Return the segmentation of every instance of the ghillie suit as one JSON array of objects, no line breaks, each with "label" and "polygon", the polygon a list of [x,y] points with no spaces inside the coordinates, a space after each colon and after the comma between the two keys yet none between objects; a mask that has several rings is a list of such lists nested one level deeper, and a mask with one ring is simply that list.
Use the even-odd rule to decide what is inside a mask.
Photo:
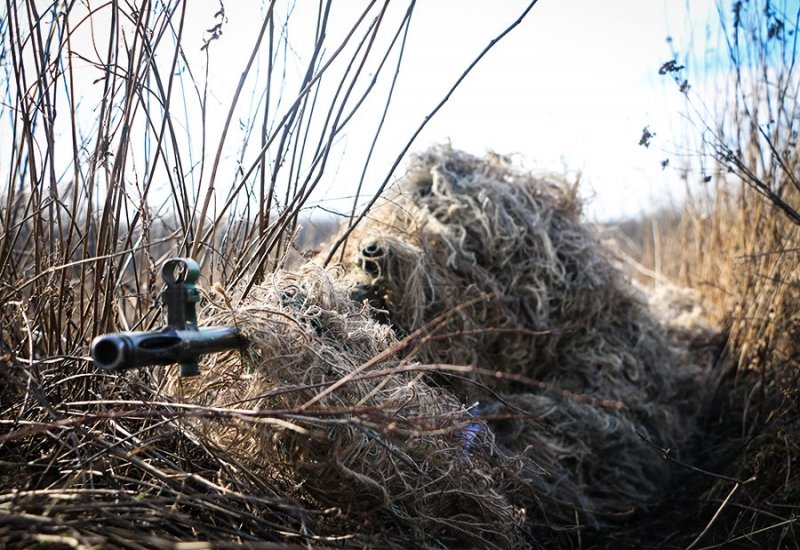
[{"label": "ghillie suit", "polygon": [[168,379],[167,393],[241,418],[239,422],[198,421],[208,442],[234,454],[240,464],[285,487],[291,498],[336,514],[320,516],[332,534],[381,547],[464,547],[511,548],[562,543],[563,532],[613,521],[656,503],[671,474],[659,447],[678,453],[691,429],[691,379],[677,364],[685,356],[610,259],[590,228],[580,222],[580,204],[572,187],[514,172],[501,157],[484,160],[443,148],[420,155],[398,188],[350,238],[344,255],[346,271],[306,263],[294,273],[279,270],[252,291],[242,306],[233,309],[226,300],[209,306],[202,316],[209,324],[238,326],[252,344],[245,358],[232,354],[214,359],[199,379]]},{"label": "ghillie suit", "polygon": [[233,310],[224,299],[207,306],[201,316],[210,324],[237,325],[251,343],[244,357],[233,353],[208,359],[199,378],[168,377],[165,391],[171,396],[239,418],[238,422],[210,420],[194,423],[201,438],[235,456],[238,464],[272,484],[279,483],[290,498],[319,510],[317,521],[328,526],[328,535],[316,540],[349,547],[408,548],[525,548],[523,529],[524,512],[505,497],[509,484],[494,463],[492,432],[447,390],[428,384],[420,364],[404,359],[414,339],[399,342],[391,328],[374,320],[369,308],[350,299],[349,283],[338,269],[326,270],[311,264],[294,273],[278,272],[252,291],[245,304]]},{"label": "ghillie suit", "polygon": [[580,220],[581,204],[574,187],[555,179],[540,179],[513,170],[507,160],[495,155],[482,159],[441,146],[416,157],[394,194],[386,198],[348,239],[345,257],[357,299],[367,299],[382,312],[401,337],[427,326],[430,334],[417,349],[416,359],[424,363],[470,365],[476,367],[470,377],[439,376],[437,381],[468,405],[477,401],[511,467],[509,474],[519,480],[514,499],[527,507],[534,523],[560,527],[583,523],[601,523],[616,516],[628,515],[657,501],[670,476],[670,466],[658,448],[679,452],[691,430],[692,368],[678,365],[686,359],[601,245],[594,231]]}]

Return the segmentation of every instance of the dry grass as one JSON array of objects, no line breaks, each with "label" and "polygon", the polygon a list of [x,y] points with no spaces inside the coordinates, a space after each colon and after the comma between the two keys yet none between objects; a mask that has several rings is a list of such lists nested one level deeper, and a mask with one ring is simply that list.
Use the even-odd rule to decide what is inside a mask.
[{"label": "dry grass", "polygon": [[[667,279],[692,287],[704,303],[705,320],[722,328],[726,341],[713,393],[704,402],[703,426],[706,436],[699,446],[698,465],[721,476],[706,475],[706,490],[681,493],[706,503],[699,511],[696,527],[682,527],[699,533],[686,541],[694,548],[739,547],[795,547],[800,539],[797,526],[799,496],[796,469],[800,456],[800,418],[798,412],[800,373],[800,274],[798,270],[800,189],[797,129],[800,82],[794,63],[797,41],[797,24],[800,13],[785,3],[734,3],[720,13],[724,53],[730,70],[703,75],[684,70],[675,80],[680,84],[697,78],[706,89],[724,89],[729,93],[706,97],[683,86],[692,130],[687,135],[691,156],[699,154],[700,164],[682,166],[691,195],[682,212],[647,220],[641,225],[643,238],[629,241],[646,285],[657,289]],[[685,517],[681,512],[666,512],[673,517]]]},{"label": "dry grass", "polygon": [[[626,245],[645,293],[631,286],[592,228],[582,223],[574,188],[555,178],[518,173],[502,156],[479,159],[440,147],[417,156],[399,188],[361,224],[340,234],[345,269],[311,264],[277,271],[309,191],[319,182],[339,127],[325,125],[315,141],[302,138],[310,124],[311,99],[323,73],[336,68],[313,59],[297,102],[264,101],[246,122],[253,131],[239,153],[250,162],[216,212],[213,187],[226,137],[207,136],[202,117],[183,135],[169,115],[182,77],[205,113],[202,77],[180,70],[183,3],[136,11],[114,3],[97,9],[114,24],[94,26],[96,49],[79,50],[76,20],[20,2],[5,5],[3,33],[13,141],[3,166],[9,185],[0,212],[0,545],[11,548],[171,548],[180,542],[206,541],[218,547],[459,548],[775,548],[797,546],[800,370],[800,312],[797,75],[791,58],[797,22],[778,8],[735,2],[722,11],[732,54],[730,94],[711,107],[688,95],[703,166],[686,165],[687,180],[701,180],[681,214],[643,223]],[[247,352],[206,359],[199,379],[177,379],[169,369],[138,370],[120,376],[97,372],[85,356],[90,337],[107,330],[149,328],[159,323],[157,266],[165,257],[194,250],[205,267],[204,322],[237,324],[253,343]],[[76,116],[67,121],[70,139],[56,139],[64,114],[76,111],[70,87],[81,52],[105,89],[91,133]],[[387,23],[367,16],[356,23],[340,53],[347,68],[378,52],[360,48]],[[269,4],[266,8],[260,48],[274,56],[285,47]],[[399,66],[407,17],[389,31]],[[346,114],[345,100],[327,107],[327,121]],[[149,191],[161,176],[172,186],[165,195]],[[201,161],[202,172],[187,168],[187,147]],[[359,71],[333,77],[354,89]]]},{"label": "dry grass", "polygon": [[[721,368],[711,382],[713,391],[704,402],[703,423],[705,438],[699,445],[698,466],[724,477],[709,475],[696,481],[705,490],[691,497],[706,502],[699,517],[705,532],[697,547],[713,547],[724,543],[734,547],[792,547],[797,541],[798,488],[794,471],[800,455],[798,404],[800,376],[800,292],[797,253],[800,243],[800,228],[768,203],[745,188],[737,198],[715,204],[713,216],[697,216],[697,208],[687,207],[679,224],[661,234],[663,258],[658,261],[645,253],[640,264],[652,275],[660,263],[661,274],[644,282],[658,293],[666,280],[682,279],[692,285],[704,304],[701,316],[709,324],[721,327],[725,340],[724,354],[716,359]],[[797,190],[783,194],[787,202],[797,204]]]}]

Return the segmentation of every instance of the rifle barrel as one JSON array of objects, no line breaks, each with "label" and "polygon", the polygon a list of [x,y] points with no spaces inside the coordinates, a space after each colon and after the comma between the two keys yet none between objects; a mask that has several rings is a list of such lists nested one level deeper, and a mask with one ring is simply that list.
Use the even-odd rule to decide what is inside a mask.
[{"label": "rifle barrel", "polygon": [[167,327],[161,330],[145,332],[121,332],[102,335],[94,339],[91,346],[91,353],[96,365],[106,370],[115,371],[144,366],[155,365],[183,364],[194,361],[201,355],[239,348],[246,342],[236,327],[206,327],[195,330],[178,330]]}]

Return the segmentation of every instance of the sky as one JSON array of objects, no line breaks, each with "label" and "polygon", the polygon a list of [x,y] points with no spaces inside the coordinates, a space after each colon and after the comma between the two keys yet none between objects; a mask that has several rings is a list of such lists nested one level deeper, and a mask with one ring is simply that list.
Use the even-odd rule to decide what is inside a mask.
[{"label": "sky", "polygon": [[[587,218],[599,221],[617,220],[680,201],[685,187],[680,178],[680,157],[674,154],[683,138],[685,99],[669,76],[659,75],[659,67],[675,55],[689,66],[682,56],[690,46],[707,60],[716,46],[710,29],[716,28],[716,0],[539,0],[521,23],[491,49],[422,130],[408,150],[413,153],[444,142],[479,156],[490,151],[510,156],[523,170],[580,176]],[[382,129],[364,177],[363,196],[368,197],[384,181],[411,138],[473,60],[527,8],[530,0],[418,0],[413,11],[399,73],[385,121],[380,123],[399,49],[395,49],[371,94],[336,140],[318,187],[306,205],[341,212],[348,212],[377,128]],[[186,30],[182,43],[187,63],[179,62],[175,104],[170,109],[184,152],[183,178],[198,189],[208,185],[209,169],[199,170],[212,164],[234,93],[262,24],[266,0],[207,0],[186,3]],[[273,74],[272,105],[278,115],[296,98],[314,43],[318,2],[276,0],[278,31],[288,45],[276,58],[281,68]],[[222,153],[216,193],[221,197],[258,158],[258,139],[253,137],[266,87],[266,53],[263,47],[246,81]],[[83,55],[73,57],[75,88],[83,114],[76,115],[88,144],[95,129],[102,88],[106,3],[89,3],[96,12],[90,23],[75,28],[70,46]],[[333,2],[321,62],[330,59],[367,2],[343,1]],[[318,106],[329,105],[347,69],[347,50],[335,61],[319,86]],[[409,6],[409,0],[391,0],[374,51],[383,52]],[[352,106],[377,68],[378,54],[368,62],[348,106]],[[175,46],[165,45],[155,54],[162,75],[168,74]],[[206,119],[202,127],[196,85],[202,86],[208,69]],[[135,181],[146,168],[146,161],[134,159],[128,179]],[[140,114],[140,128],[132,130],[132,136],[153,134]],[[204,48],[211,27],[222,23],[219,37]],[[649,148],[639,144],[645,126],[654,135]],[[691,93],[713,96],[713,89],[696,85]],[[69,117],[62,116],[61,137],[69,137]],[[377,1],[364,26],[375,17],[383,3]],[[279,128],[280,115],[268,120],[272,129]],[[148,106],[155,115],[161,106],[155,100]],[[324,120],[322,113],[314,113],[314,125]],[[199,143],[203,127],[209,143]],[[785,0],[793,11],[799,0]],[[224,5],[224,18],[214,16]]]},{"label": "sky", "polygon": [[[670,140],[670,126],[682,107],[682,98],[671,79],[658,75],[658,67],[673,56],[666,38],[686,33],[686,3],[682,0],[540,0],[521,24],[490,51],[418,137],[410,151],[420,151],[435,143],[447,143],[478,155],[491,151],[511,155],[525,170],[565,172],[572,177],[580,173],[589,218],[603,220],[636,215],[655,206],[679,200],[683,188],[674,170],[660,167]],[[488,3],[481,0],[436,1],[420,0],[415,7],[402,71],[366,187],[376,186],[403,145],[476,55],[524,10],[529,2],[516,0]],[[321,203],[336,209],[348,208],[332,199],[349,195],[361,166],[347,166],[346,159],[368,147],[373,131],[368,123],[363,131],[355,124],[343,139],[344,152],[321,184]],[[213,47],[212,56],[230,58],[229,51],[250,48],[258,22],[242,1],[226,4],[227,29]],[[213,82],[235,83],[239,70],[233,64],[215,65],[212,57]],[[691,3],[692,19],[705,23],[714,10],[712,0],[696,0]],[[335,3],[335,17],[331,18],[332,34],[352,20],[346,3]],[[659,137],[648,149],[638,144],[645,125]],[[290,16],[296,37],[303,19],[313,20],[298,9]],[[215,91],[223,108],[229,91],[220,85]]]}]

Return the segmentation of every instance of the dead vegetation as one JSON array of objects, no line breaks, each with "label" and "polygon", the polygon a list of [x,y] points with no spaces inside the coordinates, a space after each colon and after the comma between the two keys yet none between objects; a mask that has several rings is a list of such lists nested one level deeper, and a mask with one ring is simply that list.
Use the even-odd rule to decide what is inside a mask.
[{"label": "dead vegetation", "polygon": [[[305,182],[294,180],[280,209],[236,210],[236,193],[198,228],[189,186],[177,185],[162,205],[125,187],[130,135],[106,119],[92,149],[73,143],[76,184],[59,186],[47,151],[56,151],[46,107],[63,99],[43,68],[16,98],[15,152],[0,218],[0,544],[10,548],[173,548],[179,542],[260,548],[645,548],[790,547],[797,544],[800,369],[800,294],[796,125],[797,76],[788,62],[781,72],[741,76],[755,66],[738,64],[736,96],[720,107],[720,125],[706,121],[700,150],[714,161],[694,175],[705,183],[678,216],[641,225],[626,244],[641,291],[629,283],[614,255],[581,219],[575,188],[555,177],[533,177],[495,154],[481,159],[441,146],[414,157],[399,185],[356,228],[342,227],[341,265],[320,266],[331,250],[294,270],[274,269],[286,249],[309,185],[314,186],[337,130],[321,134],[319,150],[295,156],[302,101],[285,114],[291,125],[264,131],[263,144],[286,137],[273,164],[256,154],[255,172],[276,175],[283,166],[312,167]],[[203,322],[237,325],[252,342],[246,352],[206,358],[199,378],[179,379],[171,369],[144,369],[119,375],[97,372],[86,358],[91,336],[110,329],[149,328],[160,323],[156,266],[164,255],[200,250],[206,270]],[[792,22],[778,13],[735,2],[732,47],[790,47],[793,40],[775,40]],[[157,90],[163,105],[170,105],[169,86],[152,85],[161,74],[145,61],[156,44],[143,39],[113,63],[128,67],[132,93]],[[108,71],[108,110],[134,122],[140,112]],[[148,23],[172,38],[180,2]],[[19,42],[15,79],[30,47],[45,47],[41,36]],[[111,7],[121,19],[139,28],[148,12]],[[243,196],[275,196],[243,176]],[[14,25],[38,14],[33,10],[7,13]],[[54,57],[50,69],[69,74],[67,58]],[[160,158],[175,161],[180,153],[163,144]],[[764,33],[754,44],[745,40],[744,28]],[[172,125],[159,130],[176,138]]]}]

